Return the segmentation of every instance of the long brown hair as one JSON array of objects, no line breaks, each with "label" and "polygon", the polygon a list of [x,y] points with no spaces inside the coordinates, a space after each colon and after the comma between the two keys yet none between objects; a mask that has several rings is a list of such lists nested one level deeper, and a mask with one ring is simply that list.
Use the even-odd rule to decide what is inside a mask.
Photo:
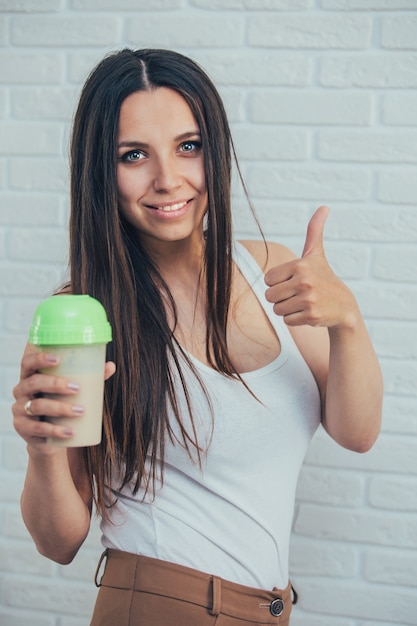
[{"label": "long brown hair", "polygon": [[[182,443],[191,455],[195,452],[200,455],[189,399],[178,355],[179,347],[167,322],[163,297],[168,297],[174,310],[175,306],[168,288],[130,226],[118,210],[116,169],[118,122],[121,105],[127,96],[136,91],[168,87],[180,93],[187,102],[199,126],[202,140],[208,201],[204,269],[207,309],[206,354],[211,366],[228,376],[236,375],[227,351],[226,332],[231,286],[232,260],[232,227],[230,199],[232,142],[228,122],[220,96],[205,72],[194,62],[181,54],[166,50],[123,50],[108,56],[92,71],[83,88],[73,126],[71,150],[70,280],[72,293],[88,293],[104,304],[113,329],[113,340],[108,349],[108,357],[117,364],[116,374],[106,382],[103,443],[85,450],[85,454],[98,512],[106,516],[104,493],[114,469],[121,472],[121,487],[132,482],[134,494],[142,484],[148,489],[163,466],[165,436],[172,433],[168,410],[171,406],[182,436]],[[174,374],[179,374],[188,404],[192,432],[187,431],[180,414],[175,391]],[[145,471],[146,454],[150,454],[150,470]]]}]

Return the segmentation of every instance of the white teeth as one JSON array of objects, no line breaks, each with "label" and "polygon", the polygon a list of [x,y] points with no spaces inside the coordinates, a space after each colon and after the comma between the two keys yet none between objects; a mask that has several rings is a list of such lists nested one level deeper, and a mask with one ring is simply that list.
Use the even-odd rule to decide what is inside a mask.
[{"label": "white teeth", "polygon": [[159,207],[155,207],[156,209],[167,212],[174,211],[178,210],[184,207],[187,203],[186,201],[183,202],[171,205],[163,206]]}]

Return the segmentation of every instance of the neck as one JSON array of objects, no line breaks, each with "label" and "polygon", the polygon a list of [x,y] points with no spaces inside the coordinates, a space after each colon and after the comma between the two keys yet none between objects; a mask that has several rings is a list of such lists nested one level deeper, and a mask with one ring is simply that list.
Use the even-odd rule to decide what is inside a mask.
[{"label": "neck", "polygon": [[204,266],[205,243],[203,236],[181,241],[169,242],[157,242],[157,245],[148,246],[147,251],[165,282],[171,287],[177,284],[200,282]]}]

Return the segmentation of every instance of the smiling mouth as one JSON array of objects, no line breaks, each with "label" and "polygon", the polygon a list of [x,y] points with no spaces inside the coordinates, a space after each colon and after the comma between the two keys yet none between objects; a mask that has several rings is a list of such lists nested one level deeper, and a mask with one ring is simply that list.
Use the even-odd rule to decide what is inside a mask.
[{"label": "smiling mouth", "polygon": [[150,205],[149,208],[165,212],[172,212],[177,211],[183,208],[187,205],[189,201],[182,201],[175,203],[171,204],[157,205]]}]

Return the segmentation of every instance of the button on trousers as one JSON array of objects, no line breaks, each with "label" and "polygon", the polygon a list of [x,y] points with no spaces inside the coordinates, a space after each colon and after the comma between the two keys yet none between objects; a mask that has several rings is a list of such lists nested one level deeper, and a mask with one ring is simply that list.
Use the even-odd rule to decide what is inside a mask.
[{"label": "button on trousers", "polygon": [[[271,625],[288,626],[292,607],[291,584],[284,590],[261,590],[230,582],[215,576],[186,567],[152,558],[109,549],[104,552],[97,568],[96,581],[99,591],[92,619],[90,626],[257,626]],[[104,564],[104,572],[99,580],[97,579]]]}]

